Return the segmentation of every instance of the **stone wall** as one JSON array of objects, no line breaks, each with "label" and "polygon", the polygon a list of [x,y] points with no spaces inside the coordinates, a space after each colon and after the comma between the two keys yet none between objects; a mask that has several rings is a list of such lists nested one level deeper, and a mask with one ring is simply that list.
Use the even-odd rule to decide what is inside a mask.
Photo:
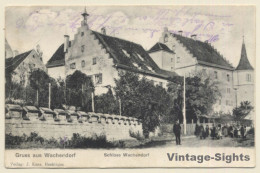
[{"label": "stone wall", "polygon": [[12,133],[12,135],[22,136],[23,134],[30,135],[31,132],[36,132],[40,136],[49,139],[53,137],[57,139],[66,137],[71,138],[74,133],[78,133],[85,137],[89,137],[102,135],[106,135],[107,139],[110,141],[116,140],[133,139],[129,134],[129,130],[136,133],[139,131],[140,134],[142,134],[142,125],[138,119],[123,116],[102,114],[95,114],[93,113],[88,116],[82,117],[83,122],[79,122],[76,116],[72,116],[72,122],[67,122],[66,116],[60,116],[60,121],[55,121],[51,115],[46,117],[46,121],[41,121],[37,115],[29,115],[30,120],[23,120],[23,118],[16,116],[5,120],[5,133],[7,134]]}]

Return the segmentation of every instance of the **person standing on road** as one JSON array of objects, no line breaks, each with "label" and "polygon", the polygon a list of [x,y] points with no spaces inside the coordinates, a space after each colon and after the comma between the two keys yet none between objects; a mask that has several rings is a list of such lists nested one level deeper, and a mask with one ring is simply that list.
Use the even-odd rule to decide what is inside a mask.
[{"label": "person standing on road", "polygon": [[177,120],[174,125],[173,127],[173,131],[175,135],[176,139],[176,145],[181,145],[181,141],[180,137],[181,131],[181,127],[178,120]]}]

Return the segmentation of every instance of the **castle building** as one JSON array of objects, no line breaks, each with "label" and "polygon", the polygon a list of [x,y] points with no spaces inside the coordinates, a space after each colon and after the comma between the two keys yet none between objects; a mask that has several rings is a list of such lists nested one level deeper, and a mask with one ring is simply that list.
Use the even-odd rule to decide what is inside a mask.
[{"label": "castle building", "polygon": [[18,83],[22,85],[27,85],[29,76],[31,71],[34,69],[41,69],[45,71],[46,71],[46,69],[45,65],[42,60],[42,53],[38,44],[35,51],[35,49],[33,49],[28,51],[17,55],[13,57],[6,58],[5,61],[5,68],[6,76],[8,75],[10,76],[12,81]]},{"label": "castle building", "polygon": [[49,60],[46,65],[49,76],[50,76],[55,79],[65,79],[65,57],[64,44],[61,44],[60,46]]},{"label": "castle building", "polygon": [[159,40],[148,52],[155,62],[163,69],[173,71],[182,76],[203,75],[209,76],[212,80],[216,82],[220,92],[221,96],[214,106],[214,112],[218,114],[221,113],[232,113],[233,108],[237,106],[242,101],[249,101],[253,103],[254,94],[253,90],[254,86],[253,78],[254,70],[249,62],[246,53],[246,49],[243,41],[242,48],[241,57],[239,65],[235,69],[210,43],[201,41],[196,39],[196,35],[192,35],[191,38],[182,36],[182,30],[177,34],[169,32],[166,27]]},{"label": "castle building", "polygon": [[83,19],[81,25],[74,36],[74,40],[70,40],[70,36],[66,35],[64,37],[64,42],[58,49],[47,64],[48,72],[52,77],[59,69],[64,68],[60,72],[65,70],[65,76],[68,76],[78,70],[91,77],[95,86],[95,94],[101,94],[107,91],[107,85],[114,86],[115,82],[114,80],[118,78],[120,73],[123,73],[129,71],[139,74],[139,76],[144,76],[148,79],[154,82],[155,85],[159,85],[166,87],[169,77],[177,75],[173,72],[168,72],[160,68],[152,59],[140,44],[107,35],[105,28],[102,28],[101,33],[89,29],[87,21],[88,13],[87,15],[86,8],[83,14],[82,13]]}]

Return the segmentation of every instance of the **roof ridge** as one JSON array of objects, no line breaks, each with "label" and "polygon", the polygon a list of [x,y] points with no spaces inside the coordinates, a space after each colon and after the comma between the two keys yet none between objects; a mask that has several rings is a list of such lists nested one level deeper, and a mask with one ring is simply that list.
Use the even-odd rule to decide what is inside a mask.
[{"label": "roof ridge", "polygon": [[92,30],[90,31],[95,32],[104,36],[113,38],[117,39],[131,43],[141,46],[141,44],[133,42],[134,41],[131,41],[121,38],[113,36],[107,35],[108,34],[103,34],[97,31]]},{"label": "roof ridge", "polygon": [[[211,45],[202,41],[198,40],[195,40],[191,38],[180,35],[173,33],[172,32],[173,37],[175,37],[182,45],[186,47],[189,51],[197,60],[212,63],[221,66],[225,67],[234,68],[223,55],[220,54],[218,50]],[[204,49],[203,53],[201,53],[202,50],[200,49]],[[197,44],[194,44],[195,43]]]}]

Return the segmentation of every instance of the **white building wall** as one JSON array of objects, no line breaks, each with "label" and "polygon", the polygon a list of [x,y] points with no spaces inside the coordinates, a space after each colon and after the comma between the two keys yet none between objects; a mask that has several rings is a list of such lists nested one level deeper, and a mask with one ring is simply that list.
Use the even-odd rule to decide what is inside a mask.
[{"label": "white building wall", "polygon": [[15,72],[13,76],[12,77],[12,81],[17,82],[15,83],[20,83],[21,81],[25,81],[24,85],[27,85],[29,76],[31,71],[35,69],[40,69],[44,71],[46,71],[46,68],[42,60],[41,61],[41,56],[34,50],[33,49],[29,55],[28,55],[24,61],[20,63],[16,69],[13,71]]},{"label": "white building wall", "polygon": [[60,79],[58,78],[63,79],[65,79],[65,66],[59,66],[57,67],[51,67],[47,68],[47,69],[49,76],[55,79]]},{"label": "white building wall", "polygon": [[[237,105],[239,106],[241,102],[246,101],[248,101],[252,103],[253,106],[255,102],[254,90],[255,92],[254,85],[254,71],[252,70],[239,70],[234,72],[235,80],[235,84],[234,86],[237,90]],[[249,80],[248,76],[249,74],[250,78]]]}]

